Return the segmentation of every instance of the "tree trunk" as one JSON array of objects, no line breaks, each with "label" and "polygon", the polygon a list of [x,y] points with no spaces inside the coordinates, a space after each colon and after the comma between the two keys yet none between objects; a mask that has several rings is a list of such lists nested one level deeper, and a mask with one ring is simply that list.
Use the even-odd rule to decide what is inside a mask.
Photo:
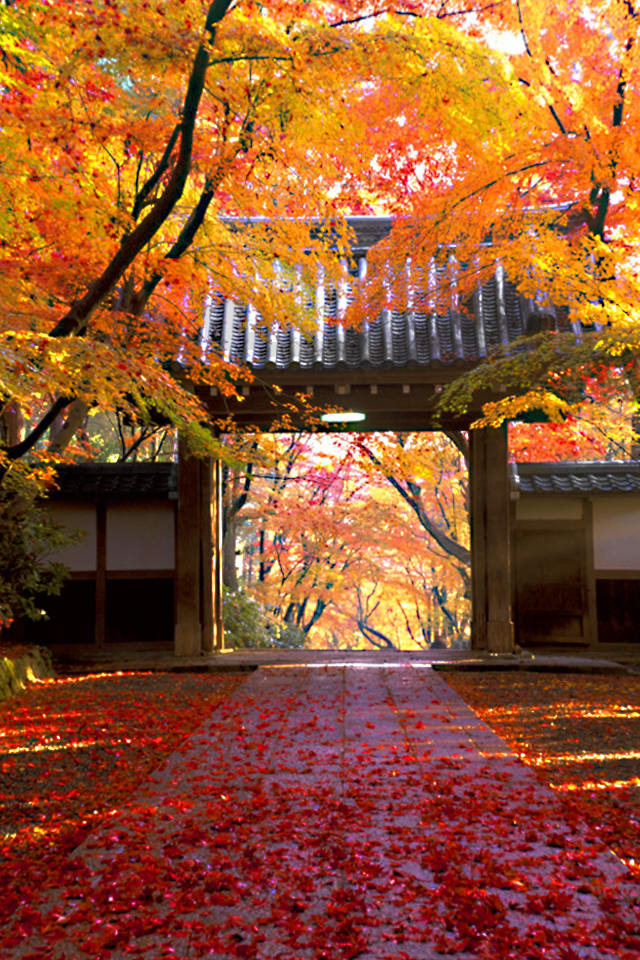
[{"label": "tree trunk", "polygon": [[235,517],[228,521],[224,535],[223,544],[223,583],[225,587],[233,591],[238,591],[238,583],[236,565],[236,532]]}]

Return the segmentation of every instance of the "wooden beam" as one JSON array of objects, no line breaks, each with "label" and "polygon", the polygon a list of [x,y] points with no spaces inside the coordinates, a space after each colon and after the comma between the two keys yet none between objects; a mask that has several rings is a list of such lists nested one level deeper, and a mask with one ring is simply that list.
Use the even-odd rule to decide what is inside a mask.
[{"label": "wooden beam", "polygon": [[582,519],[584,532],[584,542],[585,550],[583,575],[586,592],[586,605],[587,617],[584,626],[584,635],[590,645],[599,643],[594,560],[593,524],[593,499],[584,497],[583,502],[583,515]]},{"label": "wooden beam", "polygon": [[486,572],[487,620],[487,651],[499,653],[511,653],[514,649],[514,634],[511,613],[510,505],[510,496],[507,443],[507,425],[500,428],[485,428],[486,469]]},{"label": "wooden beam", "polygon": [[178,446],[178,491],[176,533],[176,566],[175,597],[176,619],[174,635],[174,651],[177,656],[198,656],[201,647],[200,596],[201,539],[200,465],[198,460],[189,454],[184,440],[180,439]]},{"label": "wooden beam", "polygon": [[471,548],[472,618],[471,649],[484,650],[487,645],[487,636],[486,559],[487,551],[485,503],[487,498],[486,479],[486,452],[481,430],[470,430],[470,469],[469,484]]}]

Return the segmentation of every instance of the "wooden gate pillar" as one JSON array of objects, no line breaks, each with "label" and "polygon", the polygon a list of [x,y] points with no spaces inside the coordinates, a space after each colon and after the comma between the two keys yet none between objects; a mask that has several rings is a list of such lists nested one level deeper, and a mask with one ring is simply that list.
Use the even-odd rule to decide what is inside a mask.
[{"label": "wooden gate pillar", "polygon": [[174,652],[178,656],[194,656],[223,649],[222,604],[222,486],[221,465],[218,459],[192,457],[181,439],[178,454],[178,494],[176,536],[176,555]]},{"label": "wooden gate pillar", "polygon": [[176,532],[175,620],[174,637],[174,652],[176,656],[194,657],[200,654],[202,644],[201,599],[201,561],[202,543],[201,488],[202,472],[200,460],[189,454],[184,440],[179,439],[178,450],[178,490]]},{"label": "wooden gate pillar", "polygon": [[215,482],[213,461],[209,458],[199,459],[200,473],[200,624],[201,629],[200,650],[204,653],[212,652],[214,645],[214,609],[215,605],[214,568],[215,564],[214,545],[214,517],[215,513],[214,496]]},{"label": "wooden gate pillar", "polygon": [[473,615],[472,622],[472,648],[499,653],[509,653],[514,651],[514,637],[511,616],[510,506],[510,498],[507,443],[507,426],[500,428],[483,428],[470,431],[470,493]]},{"label": "wooden gate pillar", "polygon": [[203,514],[203,530],[207,530],[203,542],[203,589],[206,593],[207,605],[206,625],[203,617],[203,651],[212,651],[221,652],[224,648],[222,577],[223,504],[222,499],[222,464],[218,458],[211,458],[203,462],[203,467],[206,477],[206,496],[204,483],[202,500]]}]

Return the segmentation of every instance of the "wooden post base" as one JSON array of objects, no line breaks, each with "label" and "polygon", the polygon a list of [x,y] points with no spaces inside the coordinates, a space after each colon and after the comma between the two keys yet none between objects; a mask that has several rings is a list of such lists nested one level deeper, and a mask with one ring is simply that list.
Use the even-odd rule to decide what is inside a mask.
[{"label": "wooden post base", "polygon": [[489,621],[486,626],[487,651],[495,653],[512,653],[514,650],[514,629],[512,620],[499,622],[497,621]]},{"label": "wooden post base", "polygon": [[199,621],[192,620],[186,622],[176,623],[174,630],[174,655],[181,657],[196,657],[200,655],[201,649],[201,640],[202,628]]}]

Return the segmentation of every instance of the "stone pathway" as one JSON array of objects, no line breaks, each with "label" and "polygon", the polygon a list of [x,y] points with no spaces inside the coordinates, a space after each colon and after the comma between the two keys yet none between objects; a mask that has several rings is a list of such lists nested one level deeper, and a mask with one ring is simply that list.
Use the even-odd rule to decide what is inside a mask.
[{"label": "stone pathway", "polygon": [[26,929],[12,956],[32,960],[135,957],[228,960],[239,957],[291,960],[433,960],[440,957],[568,960],[640,957],[639,890],[619,861],[584,830],[566,822],[559,802],[479,719],[426,663],[392,663],[263,668],[253,674],[194,734],[125,808],[117,811],[74,853],[78,877],[68,890],[43,890],[32,906],[46,917],[46,942]]}]

